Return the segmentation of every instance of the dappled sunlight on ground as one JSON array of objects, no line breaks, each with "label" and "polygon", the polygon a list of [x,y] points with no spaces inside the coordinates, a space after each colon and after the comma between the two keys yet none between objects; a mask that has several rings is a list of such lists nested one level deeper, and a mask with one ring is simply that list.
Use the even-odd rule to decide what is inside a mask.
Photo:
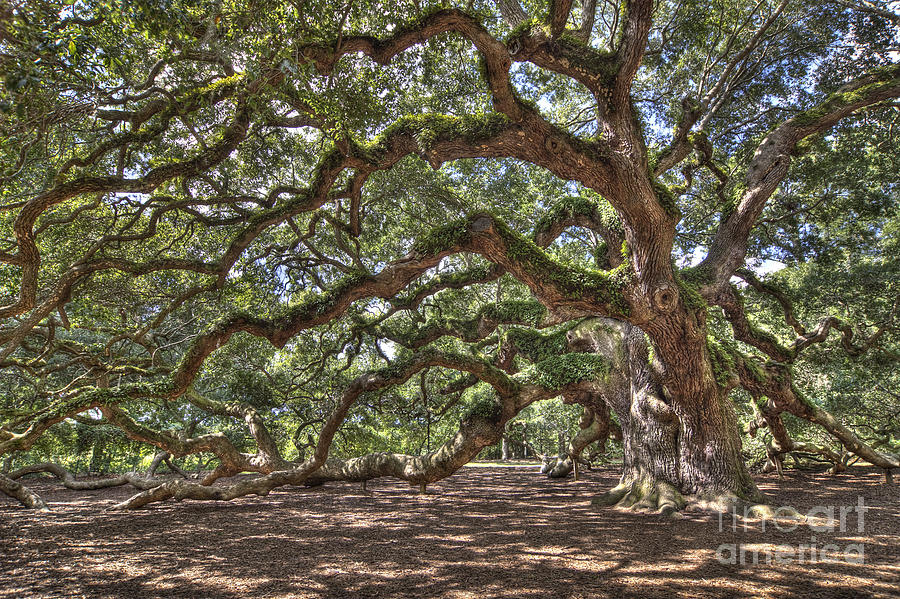
[{"label": "dappled sunlight on ground", "polygon": [[[82,492],[62,489],[49,482],[31,482],[55,510],[49,515],[34,514],[0,498],[0,597],[339,597],[665,597],[895,597],[900,595],[900,492],[883,487],[878,472],[858,470],[835,477],[814,473],[789,473],[782,482],[773,475],[756,479],[777,505],[789,505],[804,513],[816,506],[856,506],[860,495],[868,509],[860,532],[855,512],[847,516],[846,531],[814,532],[805,524],[776,528],[771,522],[731,520],[706,513],[689,512],[676,519],[591,507],[590,499],[617,481],[615,468],[586,471],[582,481],[546,479],[531,468],[465,468],[457,475],[428,487],[428,495],[419,495],[405,483],[390,480],[370,481],[367,493],[354,484],[331,484],[314,489],[282,488],[264,498],[248,497],[228,503],[169,502],[133,512],[106,512],[102,509],[129,496],[126,488]],[[833,562],[765,563],[765,555],[811,543],[845,548],[851,544],[864,544],[864,563]],[[745,549],[745,563],[720,563],[722,545]]]}]

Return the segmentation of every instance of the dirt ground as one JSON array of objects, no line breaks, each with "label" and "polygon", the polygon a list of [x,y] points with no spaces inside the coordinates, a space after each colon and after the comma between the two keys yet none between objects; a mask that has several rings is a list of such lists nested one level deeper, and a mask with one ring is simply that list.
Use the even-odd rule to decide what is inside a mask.
[{"label": "dirt ground", "polygon": [[[858,470],[834,478],[826,474],[788,472],[780,483],[775,475],[758,477],[758,484],[780,506],[792,506],[804,514],[816,506],[845,510],[845,530],[827,531],[827,512],[813,513],[821,532],[782,521],[779,531],[772,522],[740,521],[692,511],[677,519],[590,507],[590,498],[617,482],[616,468],[588,470],[580,482],[547,480],[533,468],[467,467],[455,476],[429,487],[424,497],[396,480],[371,481],[365,493],[355,484],[331,484],[314,489],[282,488],[265,497],[250,497],[228,503],[168,502],[132,512],[106,512],[102,509],[132,494],[129,488],[84,492],[67,490],[46,479],[30,483],[54,509],[49,515],[36,514],[0,497],[0,598],[41,597],[478,597],[776,597],[781,598],[900,597],[900,491],[886,486],[877,471]],[[861,523],[856,508],[860,496],[868,508]]]}]

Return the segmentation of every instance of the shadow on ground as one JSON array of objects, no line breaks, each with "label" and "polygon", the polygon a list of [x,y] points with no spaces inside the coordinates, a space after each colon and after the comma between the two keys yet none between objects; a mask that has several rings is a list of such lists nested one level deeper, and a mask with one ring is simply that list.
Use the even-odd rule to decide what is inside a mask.
[{"label": "shadow on ground", "polygon": [[868,508],[861,529],[857,511],[847,512],[844,530],[814,532],[808,525],[775,527],[772,522],[742,522],[703,513],[689,513],[678,520],[590,507],[590,498],[616,483],[617,473],[611,468],[586,472],[582,481],[550,481],[529,468],[466,468],[453,477],[429,487],[429,494],[421,497],[403,483],[388,480],[369,482],[367,494],[354,484],[334,484],[314,489],[283,488],[264,498],[251,497],[224,504],[192,502],[158,504],[136,512],[103,512],[104,508],[128,496],[127,488],[90,492],[69,491],[44,481],[32,483],[54,509],[50,515],[38,515],[0,498],[0,597],[478,597],[814,597],[900,597],[900,493],[882,485],[878,472],[858,469],[836,477],[813,473],[789,473],[782,482],[773,476],[758,476],[758,484],[779,505],[790,505],[804,513],[816,506],[855,507],[861,497]]}]

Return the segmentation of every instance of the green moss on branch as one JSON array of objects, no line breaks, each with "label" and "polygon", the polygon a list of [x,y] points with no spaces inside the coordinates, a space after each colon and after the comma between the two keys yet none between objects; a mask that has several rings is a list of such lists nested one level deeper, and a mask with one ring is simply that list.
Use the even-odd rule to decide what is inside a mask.
[{"label": "green moss on branch", "polygon": [[536,363],[518,375],[526,384],[532,384],[552,390],[559,390],[568,385],[584,381],[603,380],[608,376],[610,369],[607,359],[597,354],[589,353],[570,353],[544,359]]}]

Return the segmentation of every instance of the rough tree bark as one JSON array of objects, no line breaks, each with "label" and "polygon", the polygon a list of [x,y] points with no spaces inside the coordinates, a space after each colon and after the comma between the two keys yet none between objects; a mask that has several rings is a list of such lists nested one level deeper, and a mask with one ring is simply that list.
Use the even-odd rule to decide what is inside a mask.
[{"label": "rough tree bark", "polygon": [[641,330],[629,324],[609,319],[598,319],[584,323],[569,333],[571,347],[577,351],[594,351],[608,357],[617,364],[608,380],[600,388],[600,393],[615,414],[621,426],[624,457],[623,470],[620,484],[597,499],[596,504],[654,510],[670,513],[683,508],[690,501],[699,506],[715,509],[732,509],[734,505],[762,503],[765,499],[755,486],[747,471],[741,456],[736,417],[725,390],[718,386],[710,370],[708,384],[698,383],[695,394],[674,395],[662,382],[664,369],[658,360],[649,356],[647,339]]},{"label": "rough tree bark", "polygon": [[0,491],[8,496],[17,500],[26,507],[43,511],[49,511],[49,508],[41,497],[20,483],[3,474],[0,474]]}]

